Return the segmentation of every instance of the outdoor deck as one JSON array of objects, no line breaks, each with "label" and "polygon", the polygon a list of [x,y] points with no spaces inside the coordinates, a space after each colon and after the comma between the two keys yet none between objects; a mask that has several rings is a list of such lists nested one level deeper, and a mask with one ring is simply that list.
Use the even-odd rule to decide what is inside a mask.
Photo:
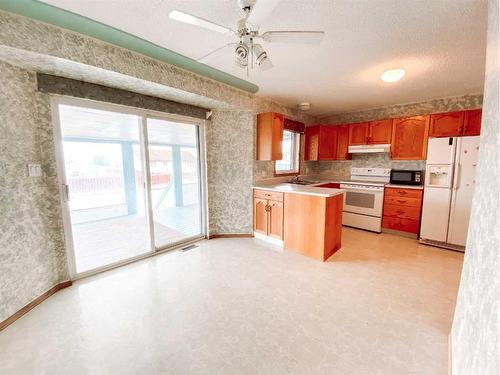
[{"label": "outdoor deck", "polygon": [[[150,246],[149,228],[146,219],[143,215],[128,215],[107,219],[73,225],[73,233],[75,248],[75,257],[78,273],[97,268],[149,252]],[[193,204],[186,206],[165,208],[155,216],[154,228],[155,246],[160,247],[194,236],[201,233],[198,206]]]}]

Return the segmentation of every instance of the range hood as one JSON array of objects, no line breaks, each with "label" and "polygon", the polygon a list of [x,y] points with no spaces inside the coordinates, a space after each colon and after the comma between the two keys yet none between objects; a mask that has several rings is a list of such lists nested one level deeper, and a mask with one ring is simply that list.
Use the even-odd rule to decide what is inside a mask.
[{"label": "range hood", "polygon": [[390,144],[373,144],[371,145],[361,145],[349,146],[348,148],[348,152],[351,153],[389,153],[390,151]]}]

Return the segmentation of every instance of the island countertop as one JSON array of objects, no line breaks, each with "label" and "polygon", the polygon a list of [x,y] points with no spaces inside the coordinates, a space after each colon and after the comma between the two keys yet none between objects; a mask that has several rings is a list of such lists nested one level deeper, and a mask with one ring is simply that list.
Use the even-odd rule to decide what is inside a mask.
[{"label": "island countertop", "polygon": [[252,186],[253,189],[257,189],[264,190],[274,191],[286,193],[290,193],[310,195],[325,197],[331,197],[342,194],[346,191],[342,189],[318,187],[318,185],[321,185],[332,182],[330,181],[322,181],[317,183],[309,185],[302,185],[294,184],[283,182],[267,182],[257,183]]}]

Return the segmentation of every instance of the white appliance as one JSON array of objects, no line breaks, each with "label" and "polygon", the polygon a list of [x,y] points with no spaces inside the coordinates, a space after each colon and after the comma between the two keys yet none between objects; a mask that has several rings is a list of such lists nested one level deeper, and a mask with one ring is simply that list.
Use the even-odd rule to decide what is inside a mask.
[{"label": "white appliance", "polygon": [[371,145],[362,145],[348,146],[348,152],[351,153],[389,153],[391,145],[389,144],[375,144]]},{"label": "white appliance", "polygon": [[380,233],[381,229],[384,192],[384,186],[390,181],[390,169],[378,168],[351,168],[351,179],[347,181],[341,181],[340,188],[345,189],[343,213],[343,225],[363,229]]},{"label": "white appliance", "polygon": [[420,242],[437,246],[463,251],[466,244],[472,199],[475,183],[475,178],[479,147],[479,136],[472,137],[436,138],[430,138],[428,142],[428,148],[425,183],[423,202]]}]

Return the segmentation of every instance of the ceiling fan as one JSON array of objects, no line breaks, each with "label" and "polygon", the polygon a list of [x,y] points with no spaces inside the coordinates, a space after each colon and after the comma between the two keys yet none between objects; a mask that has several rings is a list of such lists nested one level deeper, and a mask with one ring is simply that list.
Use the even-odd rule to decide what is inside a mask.
[{"label": "ceiling fan", "polygon": [[177,21],[190,24],[227,35],[230,35],[238,38],[237,42],[229,43],[218,48],[197,59],[197,61],[202,61],[217,52],[229,47],[233,47],[236,57],[235,61],[238,66],[247,70],[247,76],[249,67],[253,69],[254,63],[263,71],[270,69],[273,65],[267,53],[259,42],[262,41],[273,43],[302,43],[315,44],[320,43],[324,35],[324,31],[267,31],[262,34],[259,30],[259,26],[268,16],[281,0],[237,0],[238,4],[242,10],[244,15],[237,23],[236,30],[229,28],[185,12],[178,10],[172,10],[169,14],[170,18]]}]

